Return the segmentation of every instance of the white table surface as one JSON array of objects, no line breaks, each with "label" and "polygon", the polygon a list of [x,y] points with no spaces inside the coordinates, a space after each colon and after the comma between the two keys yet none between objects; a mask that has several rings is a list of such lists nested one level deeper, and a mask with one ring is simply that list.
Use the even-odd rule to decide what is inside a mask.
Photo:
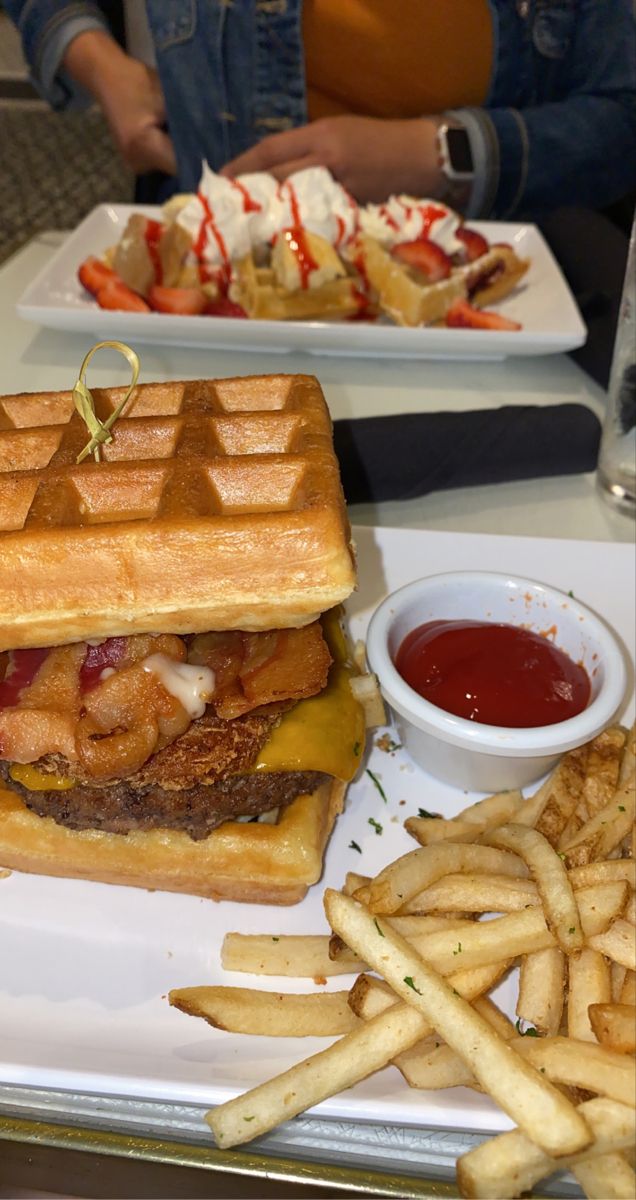
[{"label": "white table surface", "polygon": [[[314,356],[303,354],[266,354],[144,345],[140,347],[143,381],[185,378],[206,378],[270,372],[311,373],[320,379],[333,419],[416,411],[465,410],[527,404],[583,403],[602,416],[605,393],[565,355],[509,359],[499,362],[426,362]],[[613,511],[596,493],[593,473],[440,491],[415,500],[353,506],[350,516],[355,523],[482,533],[495,533],[626,542],[634,540],[634,521]],[[44,329],[18,319],[14,305],[25,287],[46,264],[63,239],[63,232],[41,233],[0,268],[0,394],[72,388],[82,360],[94,339],[89,335],[63,333]],[[129,369],[119,355],[104,353],[91,362],[89,386],[128,382]]]}]

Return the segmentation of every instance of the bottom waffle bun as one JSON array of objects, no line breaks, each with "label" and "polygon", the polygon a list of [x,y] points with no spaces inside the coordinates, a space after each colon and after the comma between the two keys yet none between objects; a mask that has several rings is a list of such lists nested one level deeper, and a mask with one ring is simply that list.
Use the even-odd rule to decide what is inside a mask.
[{"label": "bottom waffle bun", "polygon": [[14,792],[0,789],[0,864],[4,868],[45,875],[95,880],[100,882],[191,894],[212,899],[283,905],[297,904],[322,874],[323,854],[335,820],[342,810],[346,784],[332,779],[309,795],[300,796],[281,812],[277,823],[228,821],[201,841],[194,841],[184,832],[166,829],[138,831],[123,835],[94,830],[71,830],[33,813]]}]

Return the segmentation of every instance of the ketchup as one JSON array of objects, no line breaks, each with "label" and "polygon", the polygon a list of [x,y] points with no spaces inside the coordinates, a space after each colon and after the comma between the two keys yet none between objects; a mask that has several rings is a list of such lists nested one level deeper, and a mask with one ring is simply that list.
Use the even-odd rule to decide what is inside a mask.
[{"label": "ketchup", "polygon": [[424,698],[438,707],[459,717],[485,724],[516,728],[534,727],[559,723],[581,712],[589,702],[591,688],[588,674],[547,638],[517,626],[468,620],[435,620],[420,626],[406,636],[395,655],[395,667],[408,684]]}]

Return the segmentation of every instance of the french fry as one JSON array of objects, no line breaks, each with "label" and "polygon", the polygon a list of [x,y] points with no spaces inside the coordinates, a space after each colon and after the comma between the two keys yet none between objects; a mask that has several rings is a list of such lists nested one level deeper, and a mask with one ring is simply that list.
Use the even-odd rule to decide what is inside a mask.
[{"label": "french fry", "polygon": [[[400,1001],[386,982],[363,972],[356,980],[349,993],[349,1003],[354,1013],[362,1019],[367,1020]],[[459,971],[448,977],[447,983],[466,999],[472,1002],[483,995],[499,982],[510,966],[510,962],[504,962],[470,970]]]},{"label": "french fry", "polygon": [[459,840],[468,842],[473,841],[486,831],[514,818],[523,803],[522,793],[517,790],[496,794],[478,802],[451,819],[440,817],[428,818],[412,817],[405,820],[405,829],[422,845],[428,845],[441,840]]},{"label": "french fry", "polygon": [[168,998],[171,1005],[190,1015],[202,1018],[214,1027],[237,1033],[279,1037],[338,1036],[347,1033],[357,1025],[358,1021],[348,1003],[347,991],[303,995],[262,991],[254,989],[213,986],[201,986],[171,990]]},{"label": "french fry", "polygon": [[636,892],[632,891],[629,896],[623,914],[625,920],[629,921],[632,925],[636,925]]},{"label": "french fry", "polygon": [[329,1047],[261,1085],[215,1108],[204,1116],[220,1148],[225,1148],[249,1141],[304,1110],[345,1089],[384,1066],[403,1050],[431,1031],[424,1017],[407,1005],[395,1005],[334,1043]]},{"label": "french fry", "polygon": [[590,743],[586,774],[582,790],[582,798],[590,818],[610,802],[619,784],[620,769],[626,747],[627,733],[621,726],[612,726],[603,731]]},{"label": "french fry", "polygon": [[519,911],[529,904],[537,906],[540,902],[536,886],[530,879],[513,878],[505,875],[467,874],[450,874],[417,894],[403,907],[423,913],[443,911],[496,912]]},{"label": "french fry", "polygon": [[565,998],[565,956],[557,946],[525,955],[520,962],[519,989],[516,1011],[518,1016],[528,1022],[543,1034],[554,1036],[559,1032],[562,1018]]},{"label": "french fry", "polygon": [[588,938],[588,945],[618,963],[630,970],[636,970],[636,929],[629,921],[619,918],[613,922],[605,932],[596,934]]},{"label": "french fry", "polygon": [[631,830],[634,820],[636,801],[636,792],[634,788],[634,780],[631,776],[615,793],[610,803],[596,813],[578,832],[568,845],[563,847],[566,865],[570,868],[598,859],[605,858],[623,839]]},{"label": "french fry", "polygon": [[632,889],[636,887],[636,861],[625,859],[611,861],[593,861],[573,867],[568,872],[569,879],[575,889],[586,886],[590,886],[597,883],[621,880],[625,881]]},{"label": "french fry", "polygon": [[619,778],[618,783],[619,787],[625,784],[631,776],[633,776],[636,769],[636,723],[634,723],[628,732],[626,740],[622,759],[619,772]]},{"label": "french fry", "polygon": [[591,1026],[588,1011],[590,1005],[607,1003],[611,1001],[611,987],[609,967],[602,954],[586,947],[579,955],[570,957],[568,965],[569,981],[568,1004],[568,1037],[584,1041],[596,1041],[596,1036]]},{"label": "french fry", "polygon": [[536,830],[513,824],[508,824],[486,834],[487,840],[499,849],[508,849],[518,854],[527,865],[539,891],[547,924],[565,953],[572,953],[582,949],[584,936],[574,892],[563,863],[546,838]]},{"label": "french fry", "polygon": [[537,1181],[559,1169],[576,1166],[579,1162],[622,1151],[633,1142],[634,1109],[603,1097],[597,1097],[580,1105],[578,1112],[592,1130],[593,1142],[578,1153],[556,1159],[546,1154],[519,1129],[501,1134],[469,1151],[458,1160],[457,1176],[461,1196],[474,1200],[510,1200],[531,1189]]},{"label": "french fry", "polygon": [[610,962],[610,989],[611,993],[610,1000],[614,1002],[620,1002],[620,999],[625,979],[627,975],[627,969],[619,963],[614,962]]},{"label": "french fry", "polygon": [[563,830],[579,803],[585,778],[589,750],[587,745],[573,750],[564,756],[551,777],[547,791],[547,798],[536,824],[536,829],[545,836],[552,846],[556,846]]},{"label": "french fry", "polygon": [[342,889],[345,894],[349,895],[353,895],[358,889],[369,885],[370,881],[370,877],[365,875],[358,874],[350,871],[346,873],[345,882]]},{"label": "french fry", "polygon": [[[409,1086],[422,1089],[433,1090],[457,1086],[469,1086],[481,1090],[470,1068],[449,1046],[434,1040],[430,1045],[420,1042],[394,1059],[394,1065],[400,1069]],[[514,1026],[487,996],[479,996],[472,1003],[473,1008],[495,1029],[504,1040],[508,1041],[515,1037],[516,1031]]]},{"label": "french fry", "polygon": [[478,825],[486,825],[512,820],[516,812],[526,803],[522,794],[519,790],[512,790],[505,792],[497,793],[474,803],[463,810],[451,819],[466,822],[472,822]]},{"label": "french fry", "polygon": [[623,983],[620,995],[617,1000],[622,1004],[636,1005],[636,973],[632,971],[627,971]]},{"label": "french fry", "polygon": [[[406,938],[410,939],[416,936],[443,930],[450,931],[462,931],[474,923],[466,919],[454,918],[450,916],[411,915],[389,918],[391,925]],[[338,935],[332,934],[329,940],[329,955],[331,960],[336,961],[342,958],[350,960],[354,957],[349,949]]]},{"label": "french fry", "polygon": [[484,1019],[421,958],[405,940],[353,899],[327,888],[325,895],[325,907],[329,923],[358,954],[362,954],[406,1003],[418,1011],[470,1067],[477,1080],[501,1106],[546,1152],[561,1156],[583,1149],[592,1140],[589,1127],[571,1103],[538,1073],[516,1056],[512,1056],[507,1045]]},{"label": "french fry", "polygon": [[336,962],[329,958],[329,935],[245,935],[238,933],[228,933],[224,939],[221,952],[222,967],[226,970],[273,976],[318,978],[342,974],[351,974],[364,969],[364,965],[350,952],[344,953]]},{"label": "french fry", "polygon": [[434,817],[430,818],[410,817],[404,823],[406,831],[424,847],[442,841],[473,842],[477,840],[482,832],[491,826],[481,826],[473,822],[463,821],[458,818],[449,819]]},{"label": "french fry", "polygon": [[517,1052],[527,1059],[539,1070],[543,1069],[552,1082],[596,1093],[625,1104],[633,1108],[636,1104],[636,1063],[633,1059],[594,1042],[582,1042],[565,1037],[535,1038],[525,1036],[514,1040],[511,1044]]},{"label": "french fry", "polygon": [[632,1200],[636,1194],[636,1174],[624,1154],[615,1153],[602,1155],[577,1164],[572,1167],[572,1172],[583,1188],[589,1200]]},{"label": "french fry", "polygon": [[610,1047],[623,1054],[633,1054],[636,1050],[636,1009],[631,1005],[620,1003],[600,1003],[589,1005],[589,1017],[592,1028],[598,1040],[601,1045]]},{"label": "french fry", "polygon": [[398,912],[414,896],[444,876],[465,870],[471,873],[503,874],[524,879],[528,874],[527,868],[516,855],[484,846],[456,843],[439,843],[429,847],[422,847],[408,853],[391,864],[372,880],[368,888],[356,893],[356,897],[368,903],[373,913],[389,915]]}]

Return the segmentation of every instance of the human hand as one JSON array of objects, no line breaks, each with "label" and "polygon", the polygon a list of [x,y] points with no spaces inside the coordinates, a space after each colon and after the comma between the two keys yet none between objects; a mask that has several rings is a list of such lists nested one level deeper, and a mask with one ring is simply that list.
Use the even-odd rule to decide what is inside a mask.
[{"label": "human hand", "polygon": [[301,169],[318,165],[327,167],[335,178],[361,203],[385,201],[389,194],[402,192],[434,198],[442,192],[443,180],[437,160],[435,119],[389,120],[343,115],[320,119],[307,125],[269,136],[224,166],[221,173],[230,176],[256,171],[267,171],[280,180]]},{"label": "human hand", "polygon": [[64,59],[64,65],[71,75],[93,95],[101,107],[118,150],[125,163],[136,173],[158,170],[174,176],[177,172],[176,157],[171,139],[163,127],[166,119],[165,104],[157,72],[126,54],[110,36],[99,31],[86,31],[71,42]]}]

